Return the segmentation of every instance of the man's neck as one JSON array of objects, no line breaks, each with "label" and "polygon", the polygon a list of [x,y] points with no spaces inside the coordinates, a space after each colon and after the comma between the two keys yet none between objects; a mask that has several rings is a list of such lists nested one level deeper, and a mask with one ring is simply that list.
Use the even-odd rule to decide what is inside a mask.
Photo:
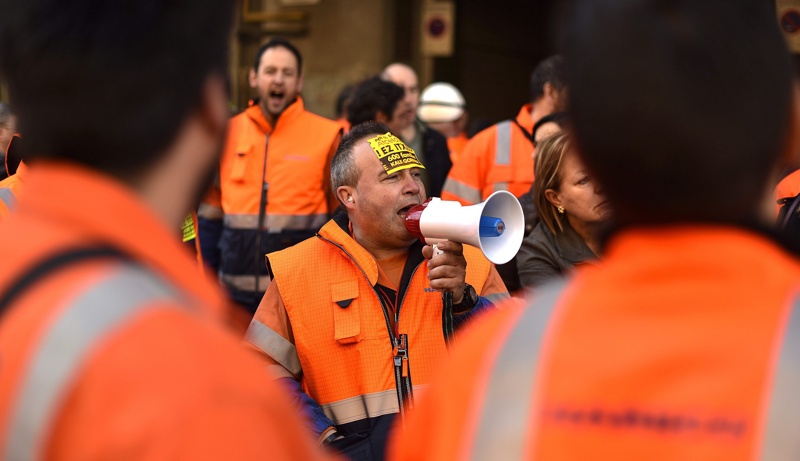
[{"label": "man's neck", "polygon": [[259,102],[259,106],[262,114],[271,127],[274,127],[280,114],[274,116],[268,111],[266,109],[263,103],[264,102],[260,103]]},{"label": "man's neck", "polygon": [[540,120],[543,117],[552,113],[553,112],[553,108],[546,104],[541,100],[533,103],[531,111],[531,118],[534,124]]},{"label": "man's neck", "polygon": [[416,123],[412,123],[409,127],[401,131],[400,136],[405,143],[409,144],[413,143],[417,135]]},{"label": "man's neck", "polygon": [[408,252],[410,244],[404,247],[388,247],[372,240],[367,237],[361,232],[358,229],[354,228],[352,234],[353,239],[366,250],[376,259],[383,259],[392,258]]}]

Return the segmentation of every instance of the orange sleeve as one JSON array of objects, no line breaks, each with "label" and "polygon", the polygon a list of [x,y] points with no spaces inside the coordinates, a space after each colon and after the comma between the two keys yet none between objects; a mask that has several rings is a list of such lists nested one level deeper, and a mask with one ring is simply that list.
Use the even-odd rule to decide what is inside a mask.
[{"label": "orange sleeve", "polygon": [[[295,344],[289,317],[279,291],[277,281],[272,280],[253,317],[253,321],[260,323],[292,344]],[[266,347],[260,344],[257,338],[249,331],[245,338],[245,343],[248,348],[258,352],[258,356],[277,378],[295,378],[291,372],[282,366],[277,359],[272,357]]]}]

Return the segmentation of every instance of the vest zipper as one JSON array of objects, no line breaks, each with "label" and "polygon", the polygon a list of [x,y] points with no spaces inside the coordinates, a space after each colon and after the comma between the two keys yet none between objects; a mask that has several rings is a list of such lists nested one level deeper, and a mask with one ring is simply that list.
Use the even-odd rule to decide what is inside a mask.
[{"label": "vest zipper", "polygon": [[[262,174],[260,180],[261,184],[260,191],[259,208],[256,239],[255,266],[255,287],[254,298],[258,298],[260,290],[260,266],[263,261],[263,257],[261,254],[262,235],[264,231],[264,222],[266,211],[269,185],[266,179],[266,174],[268,147],[271,134],[267,133],[265,141],[265,149],[263,161]],[[255,299],[256,304],[261,300]]]},{"label": "vest zipper", "polygon": [[[408,395],[406,389],[410,391],[411,385],[410,370],[408,366],[407,347],[407,335],[403,334],[400,338],[396,337],[392,329],[388,309],[374,286],[372,290],[378,300],[383,312],[388,334],[390,338],[393,352],[393,363],[395,379],[395,383],[401,420],[405,426],[405,413],[406,415],[405,403],[406,397],[413,398]],[[349,253],[339,244],[317,234],[318,238],[331,244],[339,249],[350,258],[365,278],[369,283],[369,278],[353,256]],[[400,305],[398,305],[395,314],[395,324],[399,318]],[[407,291],[407,287],[404,293],[404,298]]]}]

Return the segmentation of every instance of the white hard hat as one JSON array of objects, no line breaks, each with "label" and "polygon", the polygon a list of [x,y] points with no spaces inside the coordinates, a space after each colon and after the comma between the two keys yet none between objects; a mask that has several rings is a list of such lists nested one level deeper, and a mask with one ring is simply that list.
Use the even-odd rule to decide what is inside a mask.
[{"label": "white hard hat", "polygon": [[458,119],[464,113],[465,103],[464,97],[456,87],[446,82],[436,82],[426,87],[421,95],[417,113],[418,117],[424,122],[429,123],[451,122]]}]

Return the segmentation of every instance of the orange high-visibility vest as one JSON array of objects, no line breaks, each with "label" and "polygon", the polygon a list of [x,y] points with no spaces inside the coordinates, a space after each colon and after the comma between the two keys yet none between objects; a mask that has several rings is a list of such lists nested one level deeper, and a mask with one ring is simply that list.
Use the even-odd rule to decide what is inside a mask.
[{"label": "orange high-visibility vest", "polygon": [[[378,279],[378,266],[371,254],[357,243],[336,221],[332,219],[321,229],[318,237],[307,240],[289,249],[268,255],[269,263],[292,326],[294,345],[260,322],[258,314],[251,324],[247,340],[269,355],[299,379],[304,389],[337,425],[398,412],[399,405],[393,365],[394,350],[390,322],[385,315],[395,315],[383,306],[375,287]],[[397,334],[408,334],[408,363],[414,387],[430,382],[434,369],[446,352],[442,323],[442,294],[430,288],[424,259],[415,269],[398,309]],[[485,293],[483,289],[492,266],[478,249],[464,245],[464,255],[467,260],[467,281],[482,296],[495,300],[507,297],[507,293]]]},{"label": "orange high-visibility vest", "polygon": [[461,337],[446,368],[409,416],[404,437],[400,432],[391,444],[392,459],[615,460],[800,460],[800,394],[800,266],[795,258],[764,237],[741,229],[697,226],[658,230],[630,230],[612,239],[603,266],[583,269],[569,283],[559,282],[536,291],[528,308],[505,309]]},{"label": "orange high-visibility vest", "polygon": [[[259,105],[254,105],[231,119],[219,168],[219,184],[214,186],[197,213],[202,218],[223,220],[223,230],[219,242],[220,254],[219,263],[220,279],[240,303],[240,297],[253,298],[255,306],[269,283],[264,264],[264,254],[284,248],[312,236],[329,218],[337,204],[330,187],[330,162],[338,144],[341,128],[337,123],[304,110],[302,98],[298,97],[280,116],[274,128],[265,118]],[[260,248],[256,248],[260,210],[263,203],[264,207]]]},{"label": "orange high-visibility vest", "polygon": [[505,120],[482,131],[469,140],[461,151],[458,160],[454,162],[443,188],[442,199],[458,201],[466,206],[481,202],[494,192],[500,190],[506,190],[518,197],[529,191],[534,179],[533,162],[533,146],[529,137],[534,123],[530,116],[532,108],[530,103],[521,108],[515,120]]},{"label": "orange high-visibility vest", "polygon": [[144,459],[261,459],[267,453],[271,459],[303,459],[320,457],[283,392],[264,372],[257,359],[242,349],[238,339],[222,328],[220,320],[226,309],[224,296],[212,281],[199,276],[194,262],[174,232],[126,186],[109,177],[74,165],[41,161],[32,168],[12,221],[0,223],[0,294],[5,295],[14,281],[38,262],[75,247],[111,246],[127,256],[122,259],[93,259],[70,263],[40,278],[16,297],[0,316],[0,458],[9,460]]}]

